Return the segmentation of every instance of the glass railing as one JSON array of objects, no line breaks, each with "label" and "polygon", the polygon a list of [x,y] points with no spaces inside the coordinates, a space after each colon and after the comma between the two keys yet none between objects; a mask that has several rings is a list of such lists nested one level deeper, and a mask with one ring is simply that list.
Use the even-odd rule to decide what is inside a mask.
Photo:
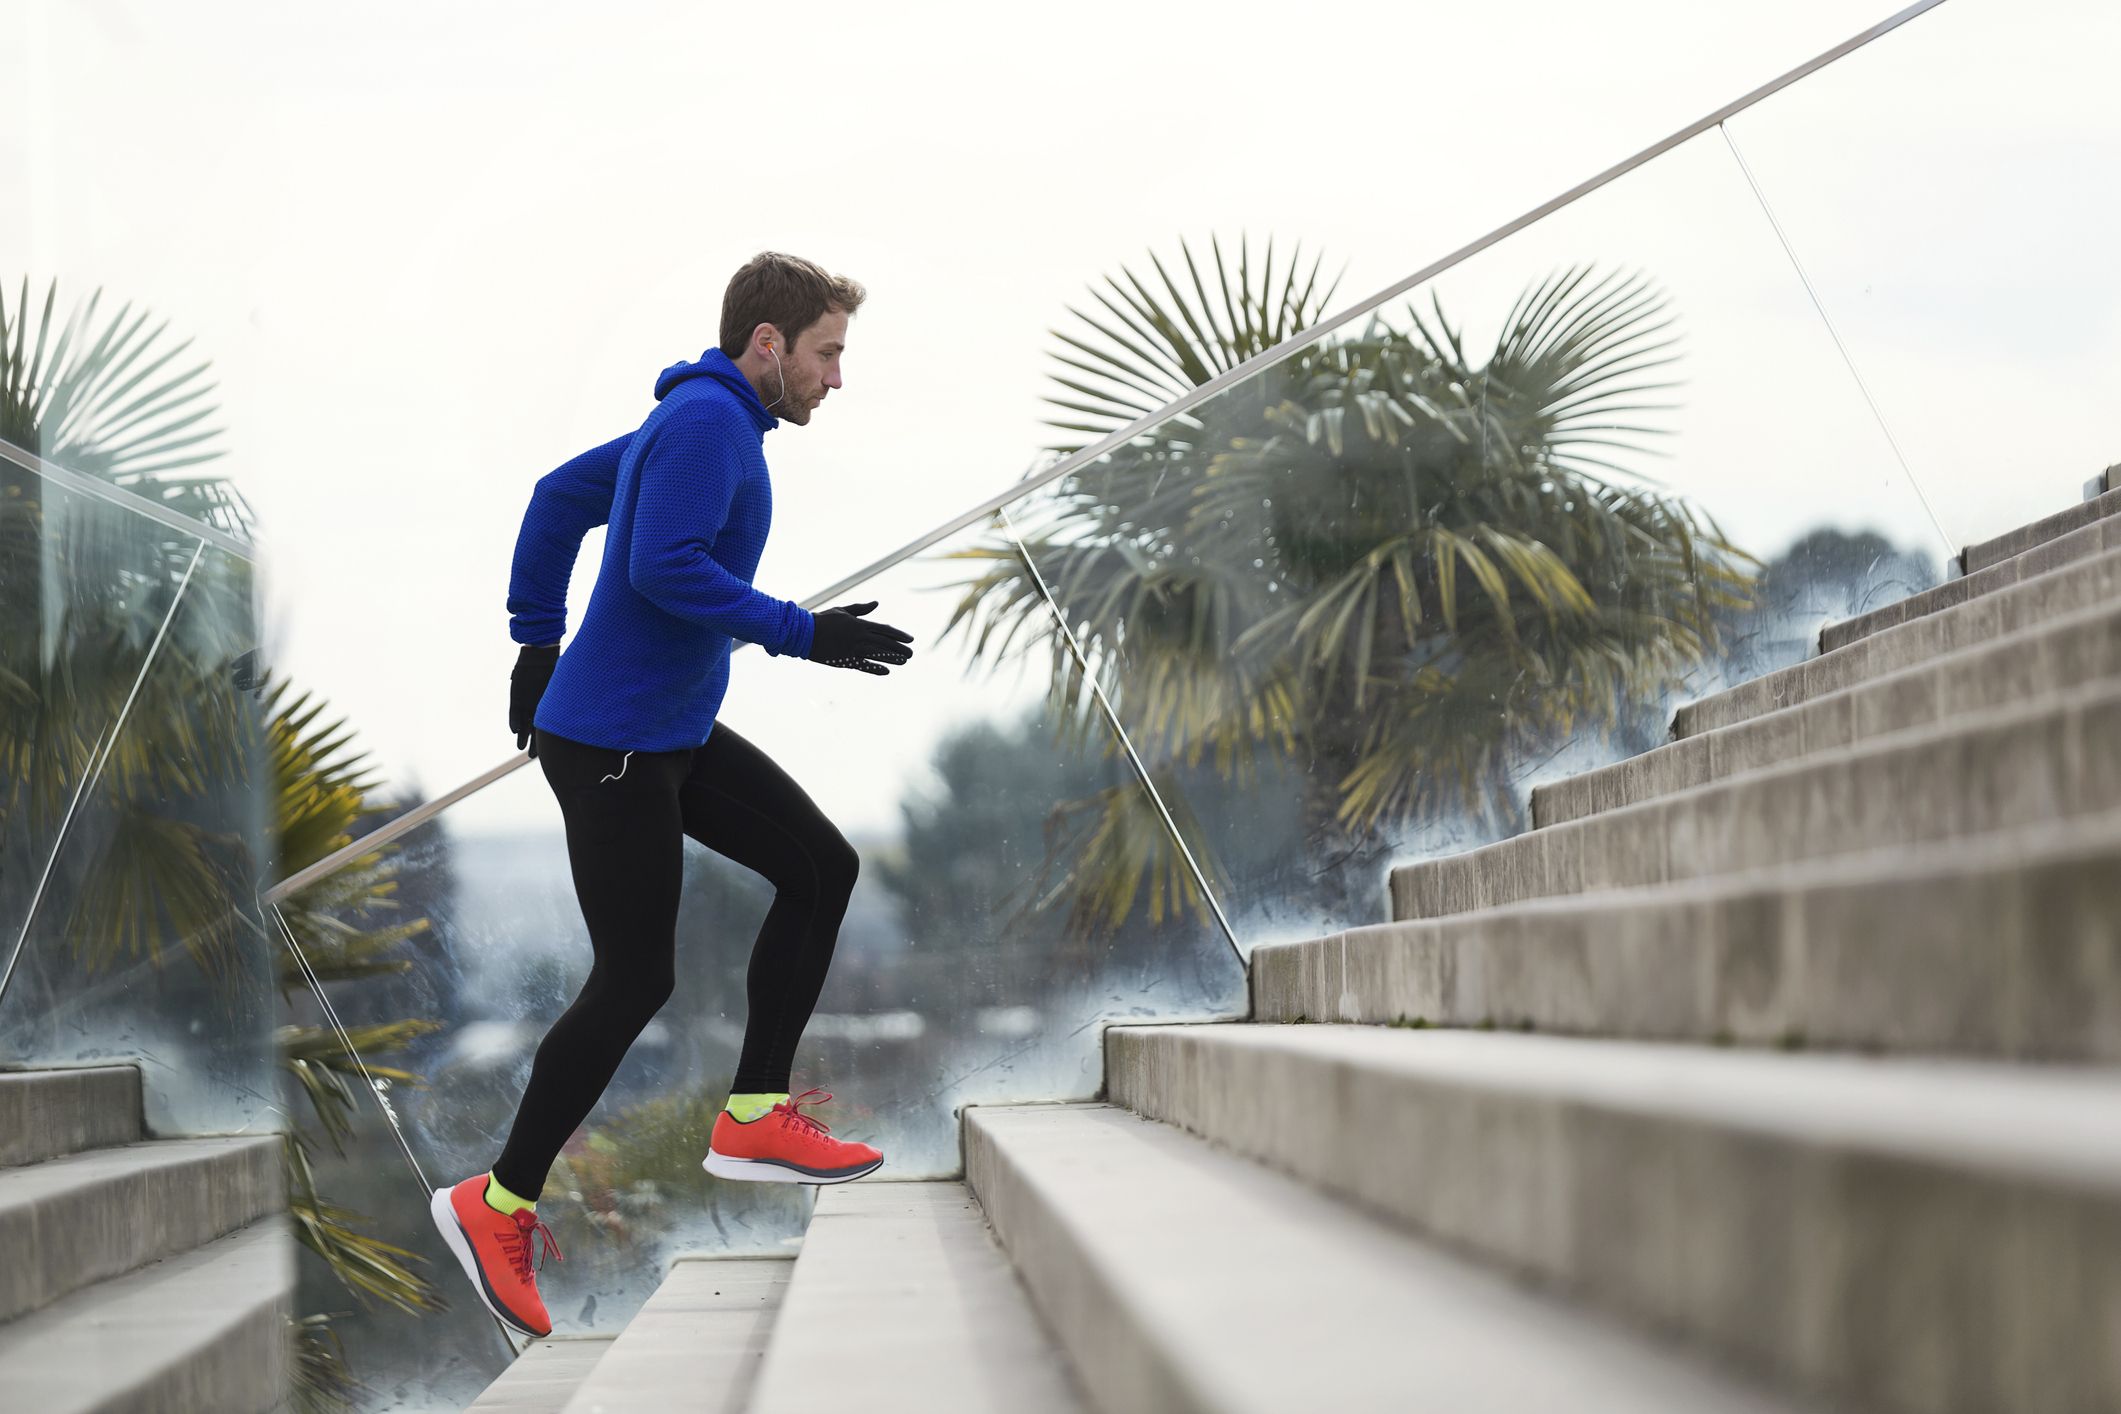
[{"label": "glass railing", "polygon": [[[1675,704],[1808,656],[1820,626],[1925,588],[1960,546],[2057,508],[2055,492],[2101,467],[2097,358],[2074,365],[2058,386],[2075,405],[2003,495],[1943,427],[1980,400],[1977,369],[1913,399],[1947,354],[1910,329],[1910,295],[1857,310],[1890,261],[1891,152],[1863,153],[1849,52],[1906,87],[1904,113],[1947,104],[1969,55],[1910,46],[1989,44],[1989,21],[1908,25],[1932,0],[1330,319],[1310,280],[1259,248],[1173,251],[1071,348],[1072,452],[805,603],[869,600],[919,641],[915,662],[882,680],[739,653],[721,722],[785,764],[859,851],[863,872],[792,1083],[835,1090],[834,1132],[879,1144],[896,1178],[956,1173],[959,1106],[1097,1093],[1100,1026],[1114,1020],[1241,1016],[1251,948],[1379,920],[1390,866],[1521,830],[1534,785],[1655,746]],[[452,1306],[409,1342],[386,1320],[341,1323],[354,1363],[375,1387],[469,1398],[509,1355],[428,1226],[424,1189],[485,1169],[499,1151],[537,1043],[583,981],[589,954],[556,807],[538,764],[513,757],[273,889],[273,927],[315,967],[295,1014],[362,1055],[376,1103],[349,1113],[344,1154],[317,1154],[318,1189],[376,1218],[374,1235],[425,1259]],[[710,1181],[698,1163],[743,1041],[745,963],[770,897],[762,879],[688,843],[676,995],[636,1044],[595,1114],[562,1155],[540,1207],[568,1258],[545,1281],[562,1332],[621,1327],[679,1251],[773,1251],[800,1236],[809,1194]],[[1825,190],[1805,184],[1824,147],[1857,178]],[[2038,342],[2030,324],[1998,335],[2004,351]]]},{"label": "glass railing", "polygon": [[258,907],[257,885],[272,867],[268,751],[255,701],[240,681],[243,656],[255,644],[256,598],[248,547],[241,540],[8,447],[0,457],[0,831],[0,1064],[57,1067],[116,1060],[140,1065],[150,1131],[164,1135],[279,1129],[279,1100],[273,1064],[273,955]]}]

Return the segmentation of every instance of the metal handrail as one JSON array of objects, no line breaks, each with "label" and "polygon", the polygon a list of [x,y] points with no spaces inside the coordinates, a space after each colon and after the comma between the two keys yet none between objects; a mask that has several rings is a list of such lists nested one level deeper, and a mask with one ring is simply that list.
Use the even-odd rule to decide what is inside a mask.
[{"label": "metal handrail", "polygon": [[[1069,475],[1171,418],[1196,406],[1518,232],[1577,201],[1944,3],[1940,0],[1918,0],[1893,15],[1533,209],[1323,321],[1293,335],[1096,442],[1031,475],[800,603],[812,611],[1027,495]],[[267,891],[271,902],[416,828],[449,806],[529,763],[525,752],[448,793],[395,820]]]},{"label": "metal handrail", "polygon": [[102,499],[186,534],[191,535],[254,564],[259,556],[256,544],[188,517],[137,493],[56,464],[0,438],[0,457],[66,490]]}]

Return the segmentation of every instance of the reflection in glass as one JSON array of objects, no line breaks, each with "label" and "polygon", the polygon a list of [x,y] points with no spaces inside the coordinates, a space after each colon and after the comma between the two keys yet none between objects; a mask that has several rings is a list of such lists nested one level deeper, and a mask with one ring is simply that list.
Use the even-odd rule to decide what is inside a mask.
[{"label": "reflection in glass", "polygon": [[[432,971],[415,944],[433,931],[421,895],[399,896],[406,852],[393,844],[364,854],[273,908],[282,1023],[277,1034],[289,1135],[288,1200],[301,1246],[297,1307],[317,1331],[311,1346],[335,1357],[318,1365],[362,1409],[427,1407],[430,1396],[469,1400],[505,1365],[511,1351],[477,1302],[451,1301],[440,1282],[455,1270],[427,1221],[424,1178],[404,1131],[404,1100],[424,1084],[417,1044],[443,1027],[431,1004]],[[282,875],[296,872],[370,832],[395,810],[371,795],[376,776],[342,720],[328,719],[323,703],[281,681],[263,686],[278,791]],[[421,1339],[406,1343],[415,1319]]]},{"label": "reflection in glass", "polygon": [[134,1057],[143,1064],[150,1126],[181,1131],[230,1129],[264,1121],[271,1093],[255,884],[266,866],[256,716],[234,685],[231,668],[256,640],[249,561],[201,544],[214,531],[247,534],[249,509],[227,480],[195,469],[220,455],[206,364],[184,362],[185,345],[162,346],[167,327],[130,305],[108,309],[99,293],[62,308],[55,284],[35,303],[0,303],[0,441],[77,477],[144,498],[182,518],[173,528],[103,494],[67,488],[0,457],[0,1026],[0,1055],[21,1063]]},{"label": "reflection in glass", "polygon": [[14,947],[66,821],[104,748],[197,555],[200,542],[96,497],[67,491],[7,461],[0,460],[0,688],[0,968]]},{"label": "reflection in glass", "polygon": [[[99,1059],[135,1059],[144,1067],[150,1128],[167,1133],[224,1132],[274,1124],[265,941],[254,892],[269,853],[263,787],[263,750],[254,701],[234,685],[233,664],[254,640],[253,584],[249,562],[97,501],[98,514],[125,517],[135,538],[155,549],[107,569],[128,590],[104,602],[113,619],[142,631],[146,672],[118,694],[123,716],[114,711],[53,857],[0,1007],[0,1053],[18,1062],[77,1063]],[[119,690],[97,666],[124,659],[108,635],[66,640],[74,678]],[[70,579],[89,576],[98,559],[69,538],[64,561]],[[133,620],[160,599],[165,613],[151,630]],[[61,714],[46,712],[36,719],[53,728]]]}]

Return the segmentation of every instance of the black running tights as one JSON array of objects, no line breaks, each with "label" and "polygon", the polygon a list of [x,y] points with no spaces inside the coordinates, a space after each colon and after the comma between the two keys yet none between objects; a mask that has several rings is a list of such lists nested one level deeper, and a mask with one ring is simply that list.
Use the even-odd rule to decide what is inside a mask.
[{"label": "black running tights", "polygon": [[574,885],[590,938],[594,963],[580,994],[544,1037],[494,1176],[506,1189],[527,1199],[539,1196],[552,1161],[600,1097],[629,1047],[674,990],[675,946],[686,836],[766,877],[777,892],[752,949],[747,976],[747,1027],[732,1089],[739,1094],[788,1091],[794,1052],[822,988],[858,870],[858,855],[802,789],[756,747],[719,722],[699,748],[624,752],[537,732],[538,758],[562,810]]}]

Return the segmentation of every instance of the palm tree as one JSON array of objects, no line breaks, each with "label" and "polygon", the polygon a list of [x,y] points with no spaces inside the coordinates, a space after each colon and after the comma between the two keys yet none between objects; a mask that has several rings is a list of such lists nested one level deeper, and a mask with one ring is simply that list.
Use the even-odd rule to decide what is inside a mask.
[{"label": "palm tree", "polygon": [[[1320,339],[1065,478],[1016,518],[1023,549],[1050,587],[1166,799],[1187,819],[1181,774],[1205,767],[1244,787],[1271,770],[1298,779],[1307,859],[1379,859],[1407,827],[1457,812],[1499,830],[1516,822],[1513,766],[1580,733],[1611,727],[1710,651],[1719,611],[1745,602],[1749,561],[1706,516],[1628,469],[1664,433],[1642,416],[1663,411],[1678,348],[1668,303],[1648,279],[1577,267],[1538,280],[1509,309],[1494,348],[1476,363],[1435,295],[1398,325],[1375,315],[1354,334]],[[1319,320],[1336,286],[1294,256],[1277,273],[1271,242],[1256,271],[1242,241],[1233,267],[1212,241],[1212,281],[1182,242],[1182,280],[1152,253],[1153,282],[1123,268],[1056,337],[1056,455],[1086,446]],[[1199,915],[1203,904],[1163,830],[1116,826],[1142,813],[1132,791],[1115,789],[1093,804],[1106,818],[1073,865],[1075,927],[1116,926],[1146,880]],[[1005,540],[947,557],[984,563],[955,608],[978,656],[1002,656],[1022,632],[1048,645],[1054,699],[1079,711],[1081,683],[1014,543]],[[1328,920],[1365,921],[1375,881],[1359,870],[1325,870],[1315,904]],[[1202,865],[1224,888],[1211,846]]]}]

